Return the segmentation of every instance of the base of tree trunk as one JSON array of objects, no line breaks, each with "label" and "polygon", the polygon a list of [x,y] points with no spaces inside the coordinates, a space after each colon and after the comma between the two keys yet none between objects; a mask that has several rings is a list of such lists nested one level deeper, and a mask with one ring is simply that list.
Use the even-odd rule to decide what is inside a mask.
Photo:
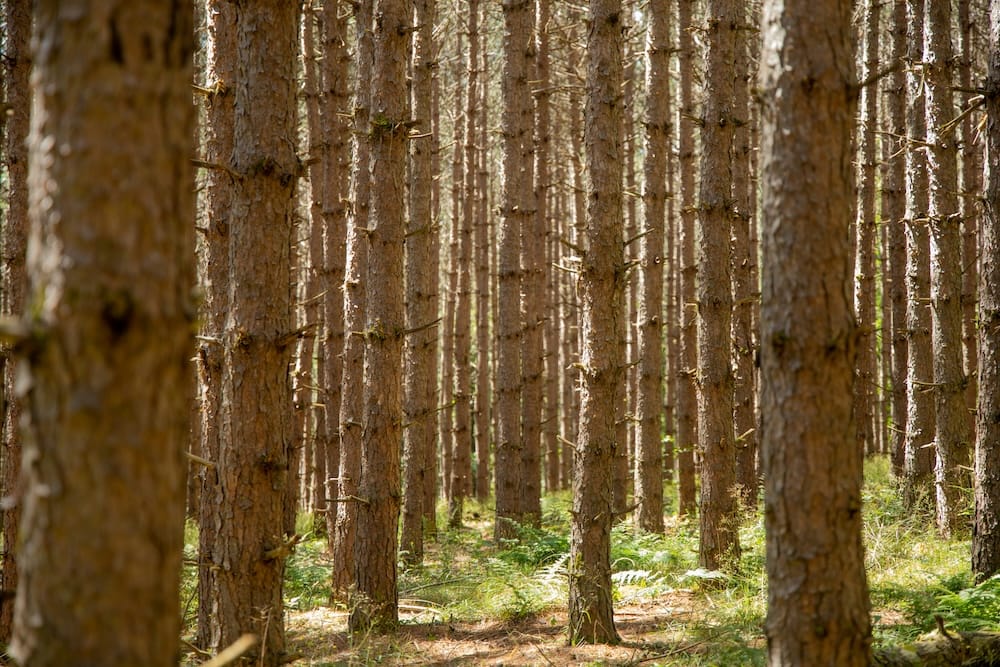
[{"label": "base of tree trunk", "polygon": [[939,620],[939,635],[934,637],[901,647],[892,647],[878,650],[874,652],[872,664],[876,667],[951,667],[957,665],[966,665],[978,667],[1000,667],[1000,633],[982,632],[953,632],[944,630]]}]

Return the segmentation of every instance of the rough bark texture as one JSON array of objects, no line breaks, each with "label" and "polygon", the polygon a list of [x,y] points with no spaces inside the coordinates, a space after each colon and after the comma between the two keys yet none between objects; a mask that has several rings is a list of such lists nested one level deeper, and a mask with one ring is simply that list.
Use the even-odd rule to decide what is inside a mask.
[{"label": "rough bark texture", "polygon": [[356,51],[357,67],[354,106],[354,134],[351,194],[352,209],[348,224],[343,292],[344,324],[343,373],[341,385],[342,395],[340,406],[341,454],[338,477],[338,496],[339,508],[334,539],[333,598],[345,600],[354,580],[355,546],[357,533],[358,485],[361,472],[362,406],[363,369],[365,352],[363,336],[359,335],[365,328],[366,294],[364,281],[368,258],[368,246],[364,231],[368,226],[370,206],[369,145],[365,137],[369,129],[370,99],[369,81],[371,77],[373,52],[372,31],[372,4],[368,2],[355,4]]},{"label": "rough bark texture", "polygon": [[237,4],[236,18],[237,64],[232,169],[237,175],[231,204],[232,220],[229,248],[231,271],[229,310],[222,342],[224,354],[220,448],[217,464],[218,481],[211,523],[201,528],[217,533],[207,567],[217,568],[210,599],[211,613],[210,650],[220,651],[248,631],[260,636],[259,655],[265,665],[278,665],[284,654],[283,603],[282,597],[285,554],[282,535],[292,442],[291,397],[288,376],[292,324],[290,254],[298,162],[295,150],[295,60],[297,52],[297,7],[275,0]]},{"label": "rough bark texture", "polygon": [[[430,137],[423,137],[411,143],[411,166],[409,231],[406,245],[405,268],[407,278],[406,313],[407,328],[413,332],[406,338],[406,365],[405,370],[403,464],[405,479],[402,515],[401,551],[409,564],[421,563],[423,556],[423,507],[425,479],[428,468],[428,453],[436,451],[438,420],[437,362],[438,260],[437,228],[432,217],[432,145]],[[413,34],[413,77],[411,101],[413,116],[422,134],[431,132],[432,77],[436,66],[433,32],[436,0],[416,0],[414,22],[418,28]]]},{"label": "rough bark texture", "polygon": [[609,643],[619,640],[614,624],[611,587],[610,536],[613,516],[611,468],[616,448],[625,446],[625,442],[616,442],[615,405],[624,391],[624,361],[620,344],[626,274],[624,263],[622,204],[623,127],[621,94],[623,47],[621,0],[590,0],[590,29],[587,41],[587,99],[585,117],[585,148],[589,175],[586,230],[587,250],[582,260],[579,284],[582,318],[580,431],[574,461],[569,588],[569,637],[571,642]]},{"label": "rough bark texture", "polygon": [[350,609],[349,626],[352,632],[391,629],[398,623],[397,576],[398,523],[400,508],[400,478],[399,463],[402,435],[402,356],[405,327],[404,280],[405,187],[408,147],[409,108],[407,82],[409,31],[412,21],[411,0],[376,0],[374,11],[371,115],[367,137],[370,145],[371,208],[367,233],[369,252],[365,283],[367,307],[366,314],[362,445],[354,571],[355,595]]},{"label": "rough bark texture", "polygon": [[347,115],[350,104],[348,81],[347,19],[340,0],[326,0],[323,7],[324,49],[322,61],[323,91],[322,103],[323,133],[322,155],[323,163],[322,213],[324,222],[323,281],[325,292],[323,299],[323,362],[321,374],[322,401],[326,418],[326,478],[323,483],[327,501],[326,525],[329,550],[333,554],[337,521],[343,506],[337,502],[341,456],[341,428],[340,417],[342,396],[343,358],[345,339],[344,312],[344,291],[337,288],[344,283],[346,260],[346,240],[349,210],[347,203],[351,156]]},{"label": "rough bark texture", "polygon": [[36,94],[30,141],[30,232],[27,267],[31,280],[24,350],[27,354],[24,404],[29,420],[24,442],[25,486],[19,556],[20,574],[11,654],[21,665],[177,665],[180,622],[178,591],[183,541],[186,446],[190,417],[194,263],[193,108],[191,104],[193,13],[192,4],[105,0],[78,12],[58,1],[35,2],[34,83]]},{"label": "rough bark texture", "polygon": [[697,509],[694,450],[697,445],[697,391],[696,387],[697,345],[695,290],[697,267],[695,260],[695,182],[696,168],[693,82],[694,76],[694,44],[691,33],[693,3],[688,0],[679,2],[678,20],[680,75],[680,94],[679,153],[681,217],[679,264],[680,284],[679,312],[680,328],[680,362],[675,371],[677,378],[677,428],[676,447],[678,470],[678,515],[683,516],[694,516]]},{"label": "rough bark texture", "polygon": [[[24,310],[27,279],[25,264],[28,227],[28,145],[31,100],[29,82],[31,67],[29,44],[31,33],[31,3],[26,0],[8,0],[5,4],[5,38],[3,46],[3,77],[6,90],[6,115],[1,125],[4,131],[3,153],[6,165],[8,199],[2,234],[2,315],[7,316],[20,316]],[[20,514],[22,441],[20,426],[22,407],[15,390],[18,360],[5,348],[2,377],[4,406],[2,421],[2,494],[16,502],[3,511],[3,562],[0,577],[0,646],[10,641],[14,608],[14,596],[19,581],[15,546],[18,540]]]},{"label": "rough bark texture", "polygon": [[[765,630],[768,640],[768,660],[771,665],[869,665],[871,633],[861,531],[862,453],[857,445],[852,394],[856,328],[853,316],[848,231],[853,199],[851,138],[857,100],[849,4],[832,0],[789,0],[764,3],[761,89],[763,94],[761,167],[763,191],[762,230],[764,272],[761,317],[762,442],[765,485],[765,524],[767,535],[768,613]],[[813,48],[820,41],[829,48]]]},{"label": "rough bark texture", "polygon": [[[876,161],[877,85],[863,86],[860,92],[860,126],[858,136],[858,189],[860,200],[857,208],[854,301],[858,323],[858,346],[854,393],[859,445],[870,455],[877,452],[875,434],[875,407],[877,376],[875,338],[876,327],[875,312],[876,305],[875,260],[876,216]],[[878,38],[880,5],[878,0],[866,0],[863,10],[863,25],[861,30],[863,54],[861,80],[867,80],[875,76],[878,68]]]},{"label": "rough bark texture", "polygon": [[480,60],[476,64],[484,78],[484,85],[479,86],[479,101],[475,123],[478,131],[476,191],[475,249],[476,257],[475,289],[476,293],[476,332],[477,336],[475,417],[476,421],[476,496],[480,503],[485,505],[489,500],[492,478],[490,460],[490,452],[492,444],[492,408],[493,402],[491,336],[494,327],[491,311],[491,264],[493,255],[489,189],[488,157],[489,141],[489,104],[488,65],[489,53],[487,49],[480,49]]},{"label": "rough bark texture", "polygon": [[735,79],[734,66],[738,21],[737,3],[731,0],[709,0],[707,10],[708,46],[703,113],[699,216],[696,222],[698,382],[699,389],[698,422],[700,449],[702,453],[699,561],[702,567],[713,570],[738,561],[740,553],[738,534],[739,525],[735,468],[736,456],[733,415],[732,324],[731,236],[735,215],[732,187],[733,112]]},{"label": "rough bark texture", "polygon": [[951,2],[930,2],[925,3],[924,46],[924,78],[926,90],[928,131],[930,249],[931,271],[931,300],[936,451],[935,480],[938,530],[948,537],[961,530],[965,492],[969,487],[970,446],[973,438],[965,400],[966,383],[963,364],[962,320],[961,219],[958,197],[957,137],[953,127],[950,131],[944,129],[955,115],[952,90]]},{"label": "rough bark texture", "polygon": [[991,18],[989,68],[986,83],[986,170],[985,208],[981,230],[982,251],[979,278],[979,321],[978,362],[979,382],[977,432],[975,455],[975,506],[972,543],[972,569],[978,580],[983,580],[1000,571],[1000,0],[991,0]]},{"label": "rough bark texture", "polygon": [[927,204],[928,178],[926,152],[912,143],[926,140],[925,91],[922,72],[913,64],[922,61],[922,45],[924,0],[906,0],[907,38],[907,61],[911,65],[907,70],[907,133],[909,140],[906,153],[906,213],[907,261],[906,265],[908,360],[907,391],[907,410],[903,486],[904,500],[910,507],[927,502],[932,491],[930,487],[934,448],[925,446],[933,442],[935,428],[933,394],[933,367],[931,345],[930,282]]},{"label": "rough bark texture", "polygon": [[891,34],[891,64],[899,68],[886,79],[884,112],[887,134],[883,136],[884,151],[882,185],[883,204],[882,217],[886,228],[887,246],[887,290],[883,298],[889,300],[891,321],[888,331],[891,348],[891,434],[889,448],[894,472],[898,477],[903,474],[907,411],[908,333],[906,318],[907,306],[906,277],[906,251],[905,218],[906,214],[904,141],[907,130],[905,112],[906,78],[903,71],[906,48],[906,0],[894,0],[892,7]]},{"label": "rough bark texture", "polygon": [[[210,169],[205,172],[201,193],[205,218],[199,246],[199,280],[204,296],[202,308],[198,365],[201,404],[200,455],[210,461],[218,462],[221,412],[223,353],[222,340],[229,303],[229,246],[233,184],[231,176],[222,169]],[[209,4],[206,13],[207,35],[206,71],[202,86],[210,92],[205,104],[202,131],[202,155],[206,162],[223,165],[228,163],[232,154],[236,71],[235,6],[223,0],[216,0]],[[206,648],[211,645],[212,615],[211,594],[218,569],[211,566],[215,532],[219,478],[218,467],[200,468],[199,545],[198,591],[199,597],[197,639],[199,647]]]},{"label": "rough bark texture", "polygon": [[497,439],[495,452],[496,536],[498,540],[515,536],[515,522],[520,521],[522,512],[523,444],[521,431],[522,355],[521,340],[523,333],[521,311],[521,293],[522,273],[520,263],[522,231],[527,225],[534,208],[531,189],[533,108],[529,81],[533,49],[531,44],[533,7],[527,0],[503,3],[504,14],[502,111],[503,155],[503,170],[501,190],[501,216],[498,240],[498,270],[497,369],[496,380],[497,402]]},{"label": "rough bark texture", "polygon": [[670,134],[670,109],[669,62],[670,36],[669,7],[663,3],[653,3],[650,7],[650,21],[646,46],[646,92],[644,186],[643,196],[645,223],[642,249],[641,299],[639,317],[639,382],[637,396],[637,413],[638,427],[635,481],[636,523],[642,531],[664,533],[663,506],[662,404],[663,400],[663,295],[665,207],[667,186],[666,175]]},{"label": "rough bark texture", "polygon": [[732,329],[734,366],[734,425],[736,438],[737,480],[741,500],[745,508],[756,512],[759,483],[757,465],[758,453],[756,369],[755,358],[757,349],[754,316],[755,305],[759,302],[759,289],[755,273],[757,245],[751,242],[751,228],[756,225],[753,214],[756,182],[751,178],[751,157],[754,151],[751,144],[750,75],[751,62],[748,35],[752,34],[750,27],[757,25],[757,11],[740,8],[736,14],[737,28],[735,38],[733,109],[734,134],[732,180],[734,210],[732,263],[733,299]]}]

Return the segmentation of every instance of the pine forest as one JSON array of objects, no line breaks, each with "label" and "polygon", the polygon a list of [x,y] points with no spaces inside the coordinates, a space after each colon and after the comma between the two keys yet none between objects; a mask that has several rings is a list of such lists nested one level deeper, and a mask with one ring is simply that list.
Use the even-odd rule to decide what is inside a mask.
[{"label": "pine forest", "polygon": [[0,0],[0,663],[25,667],[277,667],[284,665],[642,665],[810,667],[1000,665],[1000,0]]}]

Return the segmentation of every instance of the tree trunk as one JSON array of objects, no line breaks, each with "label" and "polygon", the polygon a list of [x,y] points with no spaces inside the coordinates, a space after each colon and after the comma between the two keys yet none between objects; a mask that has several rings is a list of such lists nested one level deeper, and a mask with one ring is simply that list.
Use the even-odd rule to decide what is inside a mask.
[{"label": "tree trunk", "polygon": [[[851,145],[856,105],[850,5],[832,0],[788,0],[765,2],[763,19],[761,172],[763,189],[762,232],[764,269],[761,318],[761,394],[768,588],[767,634],[769,665],[869,665],[871,633],[861,531],[862,452],[857,446],[852,393],[856,327],[853,316],[848,228],[853,196]],[[809,48],[821,40],[827,48]]]},{"label": "tree trunk", "polygon": [[351,194],[352,209],[347,230],[345,271],[343,288],[344,330],[342,397],[340,405],[341,455],[339,464],[337,501],[339,505],[333,552],[332,596],[339,601],[346,600],[354,580],[355,548],[357,539],[358,487],[361,472],[362,402],[365,349],[363,337],[359,335],[365,328],[366,297],[365,278],[368,261],[368,245],[364,231],[368,226],[370,207],[369,143],[365,137],[369,130],[370,106],[370,83],[373,65],[372,5],[369,1],[354,5],[357,61],[354,108],[354,134]]},{"label": "tree trunk", "polygon": [[645,234],[642,238],[642,264],[639,324],[639,381],[637,399],[637,415],[638,427],[635,493],[637,506],[636,521],[638,529],[659,534],[664,532],[663,507],[663,468],[661,415],[663,399],[663,287],[665,207],[667,186],[666,173],[670,143],[670,89],[669,82],[670,36],[669,7],[663,3],[652,3],[649,8],[650,13],[646,49],[646,91],[644,189]]},{"label": "tree trunk", "polygon": [[899,68],[886,79],[884,114],[887,132],[882,138],[884,150],[882,185],[883,203],[882,218],[887,229],[886,261],[888,266],[887,293],[882,296],[890,301],[891,324],[888,331],[891,344],[891,435],[889,447],[893,471],[898,476],[903,476],[907,418],[908,328],[907,321],[906,248],[905,222],[906,216],[906,165],[903,155],[906,151],[905,137],[907,130],[905,114],[906,94],[906,78],[903,71],[906,52],[906,0],[894,0],[892,7],[891,36],[891,63]]},{"label": "tree trunk", "polygon": [[[200,469],[198,608],[197,643],[202,649],[217,646],[220,641],[212,639],[213,619],[212,591],[217,588],[214,545],[221,518],[218,513],[219,471],[218,467],[221,431],[223,340],[229,303],[230,260],[229,255],[233,185],[232,177],[222,169],[206,169],[201,193],[205,218],[200,246],[199,281],[204,291],[204,302],[202,306],[198,367],[201,400],[200,455],[217,465]],[[231,158],[233,146],[236,57],[235,7],[229,2],[214,0],[206,10],[208,39],[205,77],[202,86],[209,92],[205,105],[202,131],[202,154],[207,163],[227,165]]]},{"label": "tree trunk", "polygon": [[624,361],[620,344],[626,276],[623,245],[622,190],[623,139],[622,106],[619,99],[623,73],[622,9],[620,0],[590,0],[590,29],[587,42],[587,103],[585,115],[586,160],[589,173],[586,242],[579,280],[582,320],[580,432],[574,462],[572,523],[571,527],[569,597],[569,642],[612,643],[620,640],[614,625],[611,584],[610,541],[613,507],[611,470],[616,449],[626,444],[616,441],[615,406],[624,389]]},{"label": "tree trunk", "polygon": [[[28,143],[31,104],[29,79],[31,70],[30,43],[32,20],[31,3],[26,0],[8,0],[5,4],[5,31],[3,73],[6,88],[3,149],[6,166],[8,198],[2,232],[2,315],[10,317],[20,317],[24,311],[27,278],[25,266],[28,225]],[[3,561],[0,576],[0,646],[10,642],[14,612],[14,594],[18,586],[17,555],[14,548],[18,541],[23,483],[21,479],[22,438],[20,429],[22,406],[16,394],[17,360],[10,349],[4,349],[2,388],[4,410],[2,420],[2,496],[15,500],[13,506],[5,506],[2,516]]]},{"label": "tree trunk", "polygon": [[371,83],[371,114],[367,137],[370,146],[371,206],[366,236],[370,250],[365,278],[366,308],[362,445],[354,571],[355,597],[350,607],[349,627],[352,632],[391,630],[398,624],[397,562],[400,479],[399,464],[402,435],[402,356],[405,331],[404,287],[405,185],[407,169],[409,105],[407,84],[409,29],[412,23],[412,2],[408,0],[376,0],[374,9],[373,60]]},{"label": "tree trunk", "polygon": [[982,581],[1000,571],[1000,0],[991,0],[989,65],[985,93],[987,118],[986,135],[986,188],[981,233],[982,253],[980,257],[978,318],[979,324],[978,359],[979,385],[975,458],[975,507],[972,540],[972,569],[978,581]]},{"label": "tree trunk", "polygon": [[961,219],[958,199],[957,138],[955,132],[943,129],[955,116],[952,93],[951,3],[930,1],[925,4],[924,43],[924,83],[927,94],[929,193],[932,337],[935,414],[937,525],[942,535],[951,536],[962,531],[965,492],[969,487],[970,446],[973,438],[965,400],[965,378],[963,364],[962,320]]},{"label": "tree trunk", "polygon": [[[909,140],[906,155],[907,312],[906,316],[908,335],[907,415],[903,483],[904,501],[910,509],[931,499],[930,478],[933,460],[932,444],[935,430],[935,418],[933,398],[933,372],[931,338],[929,245],[927,217],[928,181],[926,152],[912,144],[926,140],[926,127],[923,74],[911,66],[907,71],[907,134]],[[925,0],[907,0],[906,9],[907,31],[907,60],[911,63],[922,62],[923,9]]]},{"label": "tree trunk", "polygon": [[29,144],[31,220],[28,268],[32,286],[23,323],[29,332],[25,407],[30,419],[24,442],[25,483],[18,563],[20,571],[11,654],[21,665],[176,666],[180,624],[179,587],[185,510],[185,453],[190,421],[194,262],[193,108],[191,103],[193,12],[191,3],[93,1],[83,13],[68,13],[65,3],[47,0],[35,2],[34,75],[36,110]]},{"label": "tree trunk", "polygon": [[489,101],[490,97],[488,67],[489,50],[480,48],[480,60],[476,63],[485,82],[479,88],[478,112],[475,121],[478,132],[478,149],[476,153],[477,172],[475,192],[476,204],[475,238],[476,268],[476,330],[477,334],[476,389],[475,411],[476,419],[476,498],[484,506],[490,497],[491,478],[490,453],[492,442],[492,407],[493,403],[491,334],[495,327],[491,314],[491,280],[492,236],[489,200]]},{"label": "tree trunk", "polygon": [[223,338],[222,419],[218,467],[219,485],[214,499],[217,531],[210,564],[218,569],[209,597],[212,608],[211,650],[220,651],[248,631],[261,636],[260,653],[264,665],[279,665],[285,650],[282,597],[286,550],[281,536],[292,453],[291,397],[288,376],[292,323],[290,255],[298,161],[294,145],[287,140],[296,133],[295,60],[297,52],[298,7],[279,2],[258,0],[236,6],[237,71],[240,77],[235,99],[233,170],[238,174],[231,203],[233,232],[230,236],[231,281],[229,311]]},{"label": "tree trunk", "polygon": [[[403,447],[404,454],[405,494],[403,498],[401,548],[405,560],[410,564],[420,564],[423,558],[423,507],[425,478],[428,468],[428,440],[437,443],[437,353],[438,328],[436,322],[438,306],[437,286],[439,265],[437,237],[438,230],[432,217],[431,187],[433,177],[432,144],[429,136],[411,142],[410,220],[405,262],[407,281],[406,313],[407,327],[412,333],[406,339],[406,360],[404,398],[405,425]],[[415,5],[415,24],[418,28],[413,34],[413,79],[411,97],[413,116],[422,132],[431,132],[432,80],[436,66],[433,32],[435,20],[435,0],[416,0]]]},{"label": "tree trunk", "polygon": [[532,38],[533,7],[525,0],[503,4],[504,17],[502,115],[503,137],[503,167],[498,262],[499,282],[497,332],[497,439],[495,452],[496,536],[497,541],[516,536],[515,523],[521,520],[524,507],[522,501],[524,468],[523,461],[524,450],[521,429],[522,363],[522,328],[521,305],[522,273],[520,265],[522,232],[534,210],[531,173],[533,109],[530,90],[533,50],[530,46]]},{"label": "tree trunk", "polygon": [[735,77],[736,33],[739,28],[737,5],[731,0],[708,0],[708,46],[703,113],[699,217],[696,224],[697,267],[697,329],[699,402],[698,407],[698,428],[702,454],[699,560],[702,567],[713,570],[738,562],[740,553],[738,535],[739,525],[736,482],[732,355],[732,320],[731,237],[735,214],[732,192],[733,110]]}]

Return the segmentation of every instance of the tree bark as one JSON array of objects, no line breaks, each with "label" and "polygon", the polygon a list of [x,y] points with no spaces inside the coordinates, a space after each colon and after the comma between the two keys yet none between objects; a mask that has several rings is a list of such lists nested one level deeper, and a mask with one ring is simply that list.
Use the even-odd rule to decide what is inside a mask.
[{"label": "tree bark", "polygon": [[180,622],[179,587],[185,510],[185,452],[190,422],[194,263],[193,109],[191,100],[194,6],[182,3],[92,1],[85,12],[71,12],[63,2],[44,0],[34,4],[35,37],[33,55],[35,103],[29,147],[30,230],[27,269],[32,281],[23,323],[29,334],[22,342],[26,369],[24,463],[25,487],[18,559],[20,572],[11,655],[22,665],[176,666]]},{"label": "tree bark", "polygon": [[620,91],[623,74],[622,6],[619,0],[590,0],[590,29],[587,41],[587,102],[585,116],[586,161],[589,174],[586,243],[579,279],[582,325],[580,431],[574,461],[573,494],[570,553],[569,608],[569,637],[571,642],[610,643],[620,641],[614,625],[611,585],[610,540],[613,512],[611,469],[616,449],[626,444],[616,440],[615,406],[624,391],[624,362],[620,341],[626,273],[624,264],[622,202],[623,127]]},{"label": "tree bark", "polygon": [[699,214],[696,221],[697,282],[698,431],[702,455],[699,560],[702,567],[716,570],[738,561],[740,553],[735,449],[732,355],[732,313],[731,238],[735,215],[732,191],[733,112],[735,79],[736,33],[739,27],[737,3],[730,0],[708,0],[708,42],[701,136],[702,140]]},{"label": "tree bark", "polygon": [[349,619],[349,629],[353,632],[392,630],[398,623],[397,560],[400,489],[399,461],[402,438],[402,356],[405,331],[404,285],[405,187],[407,169],[409,105],[407,82],[409,36],[413,13],[411,0],[376,0],[374,9],[373,60],[371,83],[371,112],[367,137],[370,153],[371,209],[366,233],[369,251],[365,280],[366,308],[362,445],[354,571],[355,589]]},{"label": "tree bark", "polygon": [[978,581],[982,581],[1000,571],[1000,0],[991,0],[990,43],[985,95],[987,119],[986,134],[986,187],[981,232],[982,253],[980,257],[978,318],[979,322],[978,361],[979,384],[975,460],[975,504],[972,543],[972,569]]},{"label": "tree bark", "polygon": [[[3,47],[3,75],[6,92],[6,110],[3,122],[3,153],[6,165],[8,199],[2,233],[2,314],[9,317],[19,317],[23,314],[27,287],[26,250],[28,227],[28,143],[31,101],[29,81],[31,69],[30,44],[32,24],[31,3],[26,0],[8,0],[5,4],[5,39]],[[5,646],[10,641],[14,612],[14,594],[18,586],[18,574],[16,546],[18,541],[23,483],[21,477],[22,438],[20,429],[22,406],[15,389],[19,361],[7,347],[3,352],[2,394],[4,410],[2,420],[2,494],[14,501],[13,507],[6,505],[2,515],[3,559],[0,586],[0,643]]]},{"label": "tree bark", "polygon": [[636,522],[639,529],[660,534],[664,532],[663,507],[663,460],[661,415],[663,400],[663,333],[665,329],[663,315],[664,233],[667,184],[666,173],[670,143],[670,89],[669,80],[670,38],[669,7],[663,3],[652,3],[649,8],[649,24],[646,47],[646,92],[644,184],[643,196],[645,224],[642,248],[641,300],[639,317],[639,381],[637,397],[637,418],[639,431],[637,443],[635,495],[637,505]]},{"label": "tree bark", "polygon": [[924,40],[924,84],[926,89],[928,132],[930,249],[931,271],[931,300],[936,452],[935,478],[938,531],[949,537],[962,531],[965,490],[969,489],[970,446],[973,438],[965,400],[966,381],[963,364],[962,320],[961,219],[958,197],[957,135],[944,129],[955,115],[952,92],[951,4],[947,2],[926,2],[925,7]]},{"label": "tree bark", "polygon": [[[791,0],[764,3],[764,50],[761,61],[762,112],[763,280],[761,319],[761,394],[768,588],[767,640],[769,665],[869,665],[871,633],[861,531],[862,453],[857,445],[852,393],[856,327],[853,316],[848,228],[853,196],[851,145],[856,105],[850,4],[831,0]],[[810,48],[821,40],[826,48]]]}]

